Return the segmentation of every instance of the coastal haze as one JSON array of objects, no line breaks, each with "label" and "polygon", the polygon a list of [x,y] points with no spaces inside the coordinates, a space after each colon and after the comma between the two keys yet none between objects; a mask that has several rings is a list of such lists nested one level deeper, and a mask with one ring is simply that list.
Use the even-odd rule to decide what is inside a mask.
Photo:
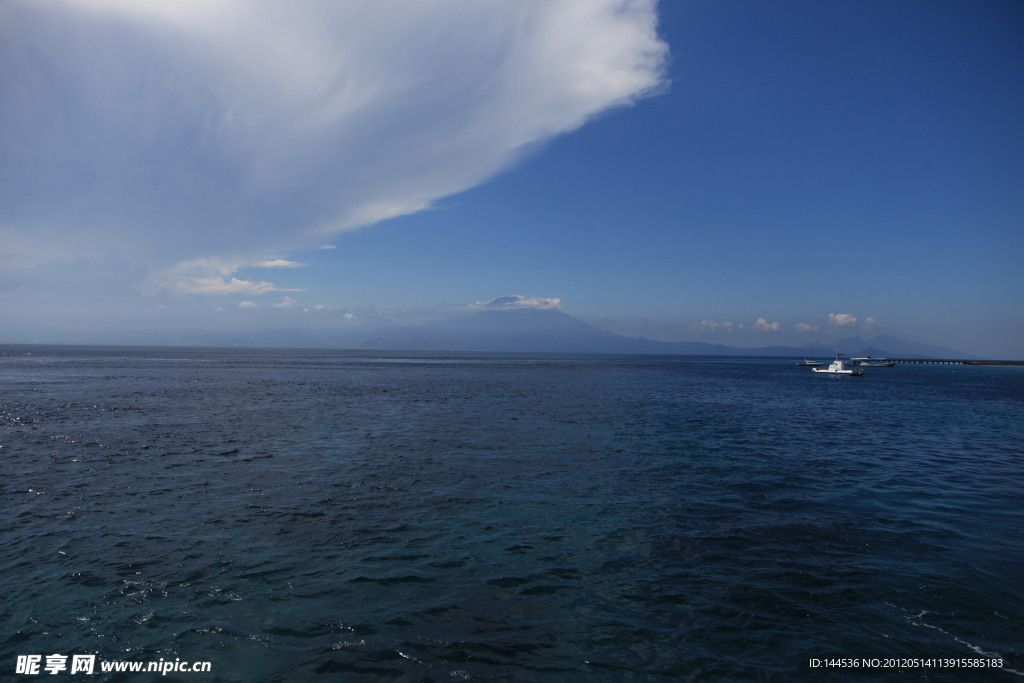
[{"label": "coastal haze", "polygon": [[[12,0],[0,14],[0,343],[180,344],[203,339],[265,337],[268,330],[299,330],[297,337],[342,338],[371,327],[439,325],[498,300],[559,311],[621,337],[754,349],[814,345],[883,335],[997,359],[1024,359],[1024,324],[1020,315],[1024,155],[1024,58],[1015,28],[1024,23],[1020,2],[957,3],[671,2],[600,0],[507,3],[417,2],[278,3]],[[494,348],[512,348],[513,333]]]},{"label": "coastal haze", "polygon": [[261,331],[250,334],[212,334],[178,340],[190,346],[221,346],[385,350],[654,354],[673,355],[830,356],[838,351],[851,356],[896,356],[916,358],[974,359],[972,355],[962,351],[906,341],[890,336],[878,335],[868,340],[857,337],[845,337],[829,342],[808,343],[799,347],[778,346],[747,348],[697,342],[668,342],[618,335],[583,322],[557,309],[539,309],[505,310],[508,301],[515,301],[514,297],[505,297],[496,305],[487,305],[481,310],[441,320],[411,325],[400,325],[391,321],[381,321],[355,326],[344,332],[313,331],[287,328]]}]

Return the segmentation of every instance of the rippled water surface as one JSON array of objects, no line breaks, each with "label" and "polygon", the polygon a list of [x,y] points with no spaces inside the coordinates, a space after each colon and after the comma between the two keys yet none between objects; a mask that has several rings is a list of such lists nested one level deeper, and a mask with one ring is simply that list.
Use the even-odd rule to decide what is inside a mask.
[{"label": "rippled water surface", "polygon": [[1024,663],[1024,377],[1021,367],[911,366],[870,370],[861,378],[818,376],[788,360],[599,357],[385,356],[339,352],[0,347],[0,463],[2,508],[0,673],[12,675],[17,654],[95,654],[104,659],[212,661],[212,672],[178,677],[190,681],[615,681],[844,679],[842,672],[809,669],[811,657],[1000,657],[1004,671],[875,670],[874,678],[917,680],[1021,680]]}]

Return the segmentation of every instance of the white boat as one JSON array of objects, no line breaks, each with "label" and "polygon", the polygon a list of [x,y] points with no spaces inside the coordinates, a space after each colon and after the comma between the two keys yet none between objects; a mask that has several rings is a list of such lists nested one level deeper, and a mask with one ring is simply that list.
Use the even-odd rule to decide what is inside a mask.
[{"label": "white boat", "polygon": [[829,374],[859,376],[863,374],[863,370],[858,367],[847,366],[845,362],[838,357],[842,354],[837,354],[835,360],[826,368],[813,367],[811,371],[818,373],[825,373]]},{"label": "white boat", "polygon": [[821,367],[825,364],[819,361],[814,361],[805,359],[804,361],[796,363],[797,366]]}]

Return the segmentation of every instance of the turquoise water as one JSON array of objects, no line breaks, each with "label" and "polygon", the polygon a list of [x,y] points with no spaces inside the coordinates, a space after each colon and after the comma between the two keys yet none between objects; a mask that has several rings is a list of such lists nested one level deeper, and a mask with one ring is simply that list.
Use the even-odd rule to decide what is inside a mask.
[{"label": "turquoise water", "polygon": [[[852,680],[1019,680],[1024,667],[1024,373],[1020,368],[921,365],[869,370],[860,378],[819,376],[786,360],[665,357],[416,356],[342,352],[0,347],[0,465],[3,524],[0,670],[14,677],[17,655],[96,654],[100,660],[204,660],[212,673],[163,677],[191,681],[493,681]],[[852,671],[809,666],[814,658],[999,658],[1002,669],[899,667]],[[113,674],[112,680],[146,680],[146,674]]]}]

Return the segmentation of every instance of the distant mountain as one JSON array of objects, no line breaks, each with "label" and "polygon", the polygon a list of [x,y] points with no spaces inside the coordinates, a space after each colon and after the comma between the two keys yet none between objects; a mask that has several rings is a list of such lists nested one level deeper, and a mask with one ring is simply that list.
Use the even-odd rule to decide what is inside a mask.
[{"label": "distant mountain", "polygon": [[581,321],[557,309],[524,308],[515,310],[485,310],[421,325],[411,329],[425,340],[429,339],[433,350],[511,351],[646,354],[675,354],[698,355],[732,353],[731,347],[697,342],[665,342],[619,335]]},{"label": "distant mountain", "polygon": [[[618,353],[665,353],[663,342],[621,336],[581,321],[557,309],[524,308],[519,310],[486,310],[421,325],[415,331],[430,337],[440,349],[463,350]],[[698,353],[713,345],[699,345]]]},{"label": "distant mountain", "polygon": [[843,338],[831,343],[816,343],[797,347],[779,346],[744,348],[698,342],[666,342],[615,334],[579,320],[557,309],[522,308],[510,310],[484,310],[412,326],[404,326],[383,319],[346,331],[274,330],[246,335],[208,335],[192,342],[212,345],[392,350],[655,354],[676,355],[720,355],[830,357],[837,351],[852,356],[973,359],[978,357],[959,351],[881,335],[866,341],[858,337]]}]

